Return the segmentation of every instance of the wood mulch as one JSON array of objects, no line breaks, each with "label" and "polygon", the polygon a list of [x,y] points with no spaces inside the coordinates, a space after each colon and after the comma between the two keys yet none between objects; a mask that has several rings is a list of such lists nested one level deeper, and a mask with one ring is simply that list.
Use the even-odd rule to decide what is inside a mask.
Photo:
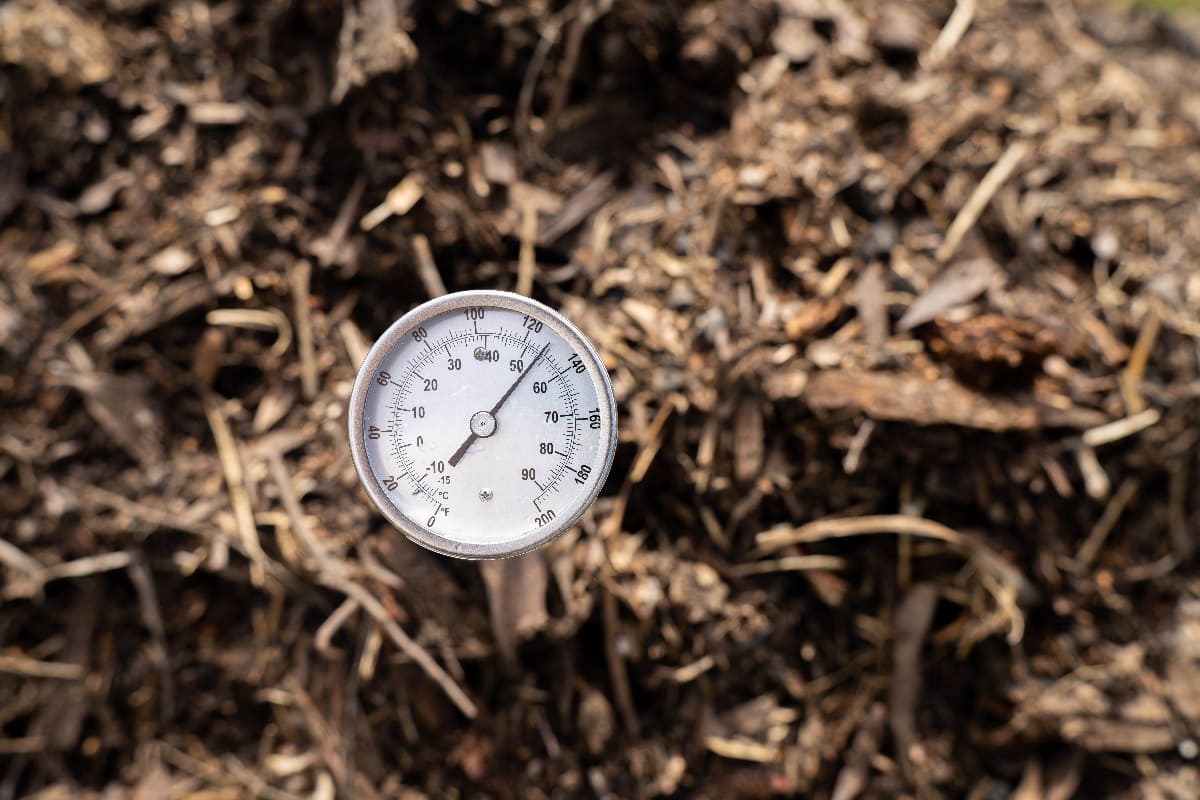
[{"label": "wood mulch", "polygon": [[[1200,31],[1188,18],[1082,0],[861,0],[288,0],[203,2],[10,0],[0,7],[0,798],[750,798],[754,797],[1195,798],[1200,792]],[[560,308],[592,338],[610,369],[620,407],[621,440],[607,490],[579,525],[539,554],[481,565],[435,557],[405,542],[372,511],[350,465],[344,414],[357,363],[386,324],[429,296],[473,287],[520,290]]]}]

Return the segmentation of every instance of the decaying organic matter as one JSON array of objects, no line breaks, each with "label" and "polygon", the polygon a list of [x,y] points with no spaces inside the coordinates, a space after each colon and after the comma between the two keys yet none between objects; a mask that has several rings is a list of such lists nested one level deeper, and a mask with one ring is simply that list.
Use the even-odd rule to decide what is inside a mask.
[{"label": "decaying organic matter", "polygon": [[[862,0],[213,0],[11,0],[0,20],[0,798],[394,798],[1071,797],[1196,798],[1200,787],[1200,100],[1197,28],[1191,18],[1090,0]],[[479,567],[419,551],[381,522],[358,487],[345,440],[346,403],[358,363],[385,325],[428,296],[473,287],[524,291],[561,309],[591,337],[610,369],[620,407],[621,440],[607,489],[577,528],[527,560]]]}]

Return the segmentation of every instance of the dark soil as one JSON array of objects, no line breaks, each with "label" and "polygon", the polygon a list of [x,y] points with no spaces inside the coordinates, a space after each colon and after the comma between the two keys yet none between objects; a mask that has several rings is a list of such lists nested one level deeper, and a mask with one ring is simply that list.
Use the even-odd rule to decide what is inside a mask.
[{"label": "dark soil", "polygon": [[[265,2],[8,0],[0,15],[0,798],[749,798],[754,797],[1197,798],[1200,782],[1200,48],[1189,20],[1088,2],[756,0],[269,0]],[[483,565],[427,555],[383,523],[358,487],[345,439],[345,407],[359,359],[388,323],[433,294],[470,288],[520,289],[562,310],[592,338],[610,368],[620,405],[621,441],[607,489],[579,526],[537,554]]]}]

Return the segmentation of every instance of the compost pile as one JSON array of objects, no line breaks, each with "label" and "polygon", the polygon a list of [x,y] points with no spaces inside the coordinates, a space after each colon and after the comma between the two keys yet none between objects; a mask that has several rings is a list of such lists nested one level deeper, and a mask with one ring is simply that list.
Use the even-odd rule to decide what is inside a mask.
[{"label": "compost pile", "polygon": [[[839,0],[291,0],[203,2],[9,0],[0,16],[0,798],[286,798],[1021,797],[1196,798],[1200,788],[1200,49],[1188,20],[1110,5],[984,0],[843,3]],[[346,403],[359,360],[386,324],[431,295],[469,288],[518,289],[561,309],[592,338],[610,369],[620,407],[621,441],[605,492],[580,524],[539,554],[483,565],[427,555],[386,526],[358,487],[345,438]]]}]

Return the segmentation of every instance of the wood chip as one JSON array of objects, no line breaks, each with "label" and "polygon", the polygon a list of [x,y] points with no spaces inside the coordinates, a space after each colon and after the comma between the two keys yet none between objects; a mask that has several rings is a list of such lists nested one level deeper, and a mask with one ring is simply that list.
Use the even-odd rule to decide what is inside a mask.
[{"label": "wood chip", "polygon": [[1134,435],[1158,423],[1162,416],[1160,411],[1152,408],[1131,416],[1105,424],[1090,428],[1083,433],[1082,440],[1085,445],[1094,448],[1113,443]]},{"label": "wood chip", "polygon": [[893,653],[893,669],[889,708],[890,728],[904,767],[911,772],[924,759],[917,749],[919,745],[916,726],[916,711],[921,692],[921,652],[932,621],[938,598],[937,587],[922,582],[911,587],[898,606],[895,613]]},{"label": "wood chip", "polygon": [[939,261],[946,262],[954,255],[967,232],[972,228],[999,188],[1006,182],[1029,151],[1028,145],[1023,142],[1012,142],[980,182],[947,230],[943,243],[939,246],[936,256]]},{"label": "wood chip", "polygon": [[997,283],[999,276],[995,263],[987,259],[971,259],[955,262],[939,275],[908,309],[897,324],[898,330],[907,331],[932,320],[952,307],[969,302]]},{"label": "wood chip", "polygon": [[900,420],[922,425],[945,424],[996,431],[1017,430],[1033,430],[1045,427],[1087,427],[1103,417],[1100,413],[1084,409],[1058,409],[1033,402],[994,398],[974,392],[948,379],[930,381],[909,376],[880,373],[858,373],[827,369],[812,375],[804,392],[804,398],[810,407],[821,410],[851,409],[864,412],[879,420]]}]

